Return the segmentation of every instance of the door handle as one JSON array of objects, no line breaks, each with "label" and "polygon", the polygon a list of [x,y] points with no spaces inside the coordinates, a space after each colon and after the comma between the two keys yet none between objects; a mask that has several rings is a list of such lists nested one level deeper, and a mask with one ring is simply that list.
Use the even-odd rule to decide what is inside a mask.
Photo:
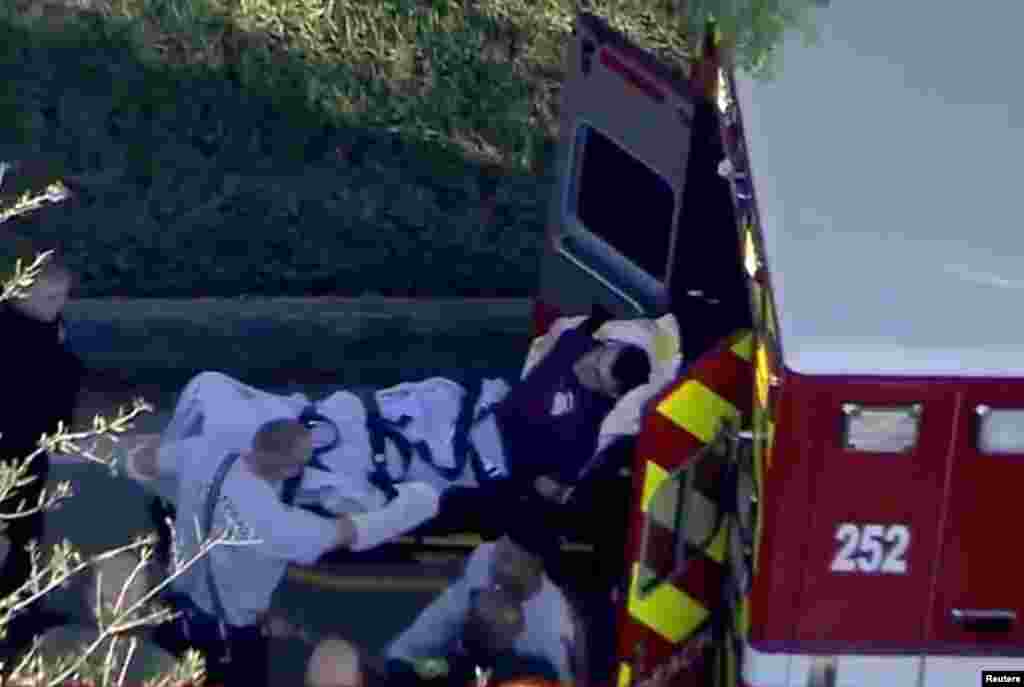
[{"label": "door handle", "polygon": [[1004,609],[962,609],[956,608],[951,610],[951,617],[954,622],[971,631],[988,632],[1008,632],[1016,622],[1017,618],[1016,611]]}]

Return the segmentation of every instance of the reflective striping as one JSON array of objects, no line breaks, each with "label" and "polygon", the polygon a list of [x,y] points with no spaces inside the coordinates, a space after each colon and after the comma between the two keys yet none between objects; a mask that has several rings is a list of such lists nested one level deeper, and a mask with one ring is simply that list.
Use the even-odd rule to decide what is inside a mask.
[{"label": "reflective striping", "polygon": [[770,369],[767,351],[763,344],[758,346],[757,350],[755,374],[755,383],[758,405],[763,408],[767,408],[770,384]]},{"label": "reflective striping", "polygon": [[677,545],[676,532],[672,529],[664,527],[652,518],[646,519],[639,559],[646,571],[650,572],[658,578],[665,579],[670,577],[676,569]]},{"label": "reflective striping", "polygon": [[703,555],[697,555],[690,558],[686,566],[681,570],[674,571],[668,582],[679,589],[684,590],[686,594],[703,608],[710,609],[718,606],[722,598],[722,585],[726,578],[727,572],[724,566]]},{"label": "reflective striping", "polygon": [[739,658],[734,634],[731,632],[727,634],[724,648],[726,665],[725,670],[726,673],[724,685],[732,686],[738,684],[738,664]]},{"label": "reflective striping", "polygon": [[719,564],[723,564],[725,560],[729,532],[729,528],[724,521],[714,538],[705,551],[707,556]]},{"label": "reflective striping", "polygon": [[648,460],[645,465],[641,508],[642,512],[647,513],[649,508],[650,502],[659,486],[668,478],[670,473],[652,461]]},{"label": "reflective striping", "polygon": [[[713,441],[724,420],[746,418],[755,399],[754,334],[745,329],[725,338],[716,349],[695,362],[683,379],[655,400],[655,412],[646,417],[638,446],[644,469],[643,480],[634,485],[643,514],[634,513],[630,546],[632,567],[629,591],[620,620],[625,621],[620,634],[619,659],[632,655],[638,644],[646,649],[642,665],[620,664],[617,687],[628,687],[631,679],[661,663],[655,654],[671,655],[679,643],[689,638],[710,618],[710,609],[719,605],[726,577],[730,531],[725,524],[717,530],[703,551],[688,559],[688,564],[674,571],[677,499],[666,491],[653,501],[654,494],[678,468],[688,467],[697,450]],[[685,505],[686,532],[703,543],[717,515],[715,471],[697,470],[692,503]],[[718,677],[737,677],[737,656],[722,657]],[[640,580],[662,579],[642,597],[638,596]],[[750,613],[745,603],[736,615]]]},{"label": "reflective striping", "polygon": [[618,672],[618,676],[617,687],[628,687],[632,679],[632,673],[630,665],[628,663],[622,662]]},{"label": "reflective striping", "polygon": [[632,617],[649,628],[669,642],[675,644],[691,634],[709,617],[709,611],[683,591],[671,584],[666,583],[658,586],[648,594],[641,598],[637,594],[638,581],[641,575],[640,565],[634,565],[630,587],[628,610]]},{"label": "reflective striping", "polygon": [[740,413],[735,406],[698,380],[689,380],[682,385],[680,389],[659,404],[657,410],[678,425],[706,444],[711,442],[719,428],[721,419],[725,417],[738,418]]},{"label": "reflective striping", "polygon": [[747,330],[736,343],[731,346],[730,351],[748,363],[752,361],[753,353],[753,332]]},{"label": "reflective striping", "polygon": [[748,638],[751,626],[750,611],[750,598],[747,594],[740,603],[736,613],[736,624],[738,635],[743,638]]}]

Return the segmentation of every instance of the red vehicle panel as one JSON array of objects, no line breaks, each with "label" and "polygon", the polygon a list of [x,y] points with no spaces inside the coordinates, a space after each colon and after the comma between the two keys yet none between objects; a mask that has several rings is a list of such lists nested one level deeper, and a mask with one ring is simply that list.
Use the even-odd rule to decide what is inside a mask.
[{"label": "red vehicle panel", "polygon": [[809,507],[811,493],[809,467],[803,459],[806,437],[793,429],[807,424],[806,411],[813,407],[814,385],[807,379],[783,371],[779,389],[774,438],[770,461],[762,467],[762,513],[760,551],[751,592],[751,643],[767,652],[793,641],[797,617],[795,612],[803,574],[807,536],[793,537],[788,533],[809,531]]},{"label": "red vehicle panel", "polygon": [[938,567],[935,602],[930,618],[930,638],[938,643],[934,650],[997,650],[1002,654],[1024,654],[1024,628],[1017,622],[990,622],[971,628],[953,620],[953,610],[990,612],[1002,610],[1024,616],[1024,587],[1019,579],[1024,566],[1024,551],[1016,544],[1015,531],[1020,518],[1021,486],[1024,482],[1024,454],[985,455],[979,451],[977,437],[980,426],[976,410],[978,406],[1024,409],[1024,389],[1021,384],[986,380],[963,383],[957,425],[956,450],[951,473],[948,507],[943,514],[943,547]]},{"label": "red vehicle panel", "polygon": [[[796,641],[861,644],[868,650],[901,649],[924,641],[924,619],[927,613],[934,560],[938,552],[939,518],[952,438],[956,403],[948,388],[936,384],[884,380],[836,381],[820,380],[809,422],[806,459],[813,467],[812,515]],[[842,447],[843,404],[851,402],[872,406],[923,405],[917,445],[907,453],[870,453]]]}]

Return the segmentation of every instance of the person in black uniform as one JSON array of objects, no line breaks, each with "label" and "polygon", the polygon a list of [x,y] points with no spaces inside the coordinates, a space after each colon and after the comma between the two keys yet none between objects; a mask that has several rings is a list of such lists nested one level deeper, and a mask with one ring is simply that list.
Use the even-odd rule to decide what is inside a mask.
[{"label": "person in black uniform", "polygon": [[[66,347],[63,312],[73,283],[73,275],[58,256],[53,254],[23,298],[13,298],[0,303],[0,330],[4,338],[4,349],[0,361],[0,374],[4,387],[0,427],[0,461],[20,461],[33,453],[42,434],[54,434],[60,421],[70,428],[85,369],[80,359]],[[44,529],[44,516],[42,512],[8,520],[5,534],[11,541],[11,551],[0,569],[0,599],[8,595],[25,583],[31,572],[31,561],[26,547],[30,540],[41,540]],[[38,602],[10,622],[4,648],[20,647],[31,641],[32,636],[59,622],[59,616],[43,611]],[[34,480],[11,494],[0,506],[0,513],[14,513],[23,499],[28,509],[34,507],[46,485],[49,472],[49,456],[43,452],[32,459],[28,473]],[[21,258],[24,266],[31,264],[41,249],[34,242],[4,232],[0,249],[0,271],[6,278],[13,275],[16,259]]]}]

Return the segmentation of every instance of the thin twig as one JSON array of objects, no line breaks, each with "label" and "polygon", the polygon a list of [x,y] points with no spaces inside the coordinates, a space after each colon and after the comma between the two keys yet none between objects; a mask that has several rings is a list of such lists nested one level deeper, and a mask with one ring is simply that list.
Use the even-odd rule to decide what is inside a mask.
[{"label": "thin twig", "polygon": [[129,641],[129,645],[126,658],[125,657],[117,683],[117,687],[122,687],[126,678],[127,672],[138,646],[139,642],[138,637],[131,637]]}]

